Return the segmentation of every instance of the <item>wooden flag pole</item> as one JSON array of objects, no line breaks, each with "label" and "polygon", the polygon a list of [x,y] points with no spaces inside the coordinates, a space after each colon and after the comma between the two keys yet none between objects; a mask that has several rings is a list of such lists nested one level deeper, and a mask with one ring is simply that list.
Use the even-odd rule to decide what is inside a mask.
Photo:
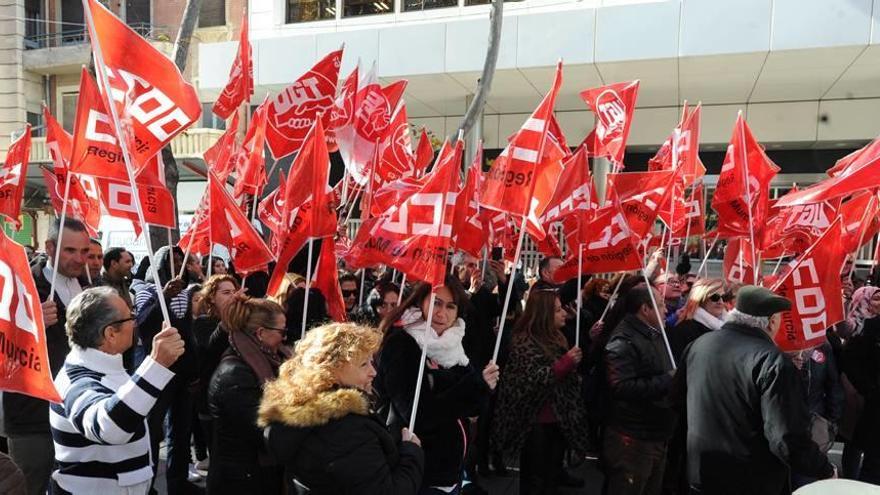
[{"label": "wooden flag pole", "polygon": [[697,272],[698,276],[703,270],[708,260],[709,255],[716,245],[720,235],[716,234],[709,248],[705,251],[703,259]]},{"label": "wooden flag pole", "polygon": [[[108,105],[116,134],[121,146],[120,147],[128,176],[138,220],[142,226],[149,256],[153,259],[154,253],[143,208],[140,202],[139,189],[135,179],[133,164],[129,152],[125,133],[119,117],[115,102],[109,99]],[[83,7],[92,44],[96,67],[96,73],[100,79],[103,88],[110,88],[99,39],[96,34],[93,17],[87,0],[83,0]],[[163,295],[163,290],[156,265],[154,261],[150,267],[156,286],[160,308],[165,324],[170,326],[171,322],[167,304]],[[173,257],[173,251],[168,254]]]},{"label": "wooden flag pole", "polygon": [[304,336],[306,329],[309,294],[311,284],[312,274],[313,241],[313,238],[310,237],[308,243],[307,267],[306,284],[302,318],[301,323],[301,338]]},{"label": "wooden flag pole", "polygon": [[[194,237],[188,245],[186,250],[184,254],[184,261],[181,266],[178,274],[178,278],[182,278],[187,263],[187,259],[188,259],[191,252],[192,245],[195,241]],[[209,267],[213,264],[209,257]]]},{"label": "wooden flag pole", "polygon": [[[54,297],[57,274],[64,228],[66,217],[66,211],[69,198],[69,192],[72,173],[68,170],[66,174],[66,180],[65,191],[63,200],[59,226],[56,242],[55,255],[54,254],[52,276],[50,286],[50,292],[47,301],[52,301]],[[86,265],[86,269],[88,272],[88,268]]]},{"label": "wooden flag pole", "polygon": [[660,314],[656,299],[654,295],[654,288],[651,284],[644,270],[641,270],[646,283],[652,305],[658,318],[659,327],[659,331],[663,339],[673,370],[677,369],[675,361],[668,338],[666,334],[664,321]]},{"label": "wooden flag pole", "polygon": [[501,341],[509,307],[513,286],[518,264],[520,257],[526,229],[527,216],[523,215],[522,223],[520,229],[520,233],[515,253],[514,261],[509,280],[502,311],[501,318],[494,348],[492,362],[497,362]]},{"label": "wooden flag pole", "polygon": [[422,344],[422,350],[414,395],[413,404],[410,417],[409,428],[411,432],[415,431],[416,419],[424,375],[425,364],[427,357],[428,337],[427,339],[428,332],[432,331],[431,325],[436,297],[435,293],[432,289],[425,329],[425,337]]}]

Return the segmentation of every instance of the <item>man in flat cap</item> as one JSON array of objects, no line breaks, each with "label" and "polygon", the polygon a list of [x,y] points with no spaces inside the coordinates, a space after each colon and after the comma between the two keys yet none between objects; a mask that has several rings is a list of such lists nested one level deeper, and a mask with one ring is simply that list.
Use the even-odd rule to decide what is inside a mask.
[{"label": "man in flat cap", "polygon": [[781,312],[791,309],[791,301],[762,287],[746,286],[739,289],[735,310],[730,312],[720,331],[710,332],[693,342],[686,351],[678,370],[676,395],[686,402],[688,474],[692,494],[777,495],[790,492],[789,479],[791,469],[818,479],[836,477],[836,469],[812,440],[809,431],[809,413],[801,391],[797,371],[790,359],[775,346],[773,336],[780,326]]}]

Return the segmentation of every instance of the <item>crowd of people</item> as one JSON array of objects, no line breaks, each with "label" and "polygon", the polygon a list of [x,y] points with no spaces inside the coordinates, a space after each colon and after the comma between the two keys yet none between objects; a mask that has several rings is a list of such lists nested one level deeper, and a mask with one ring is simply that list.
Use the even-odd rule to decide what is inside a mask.
[{"label": "crowd of people", "polygon": [[[698,494],[781,494],[816,480],[840,476],[880,485],[880,429],[874,420],[880,407],[880,288],[863,283],[847,264],[841,274],[848,319],[827,329],[827,343],[792,355],[779,351],[772,338],[791,302],[762,288],[692,275],[688,266],[666,274],[654,262],[643,272],[554,283],[561,259],[543,258],[534,281],[499,261],[457,256],[442,287],[408,283],[392,270],[340,271],[339,282],[349,322],[329,322],[324,295],[290,272],[275,293],[266,294],[268,274],[240,276],[222,258],[186,256],[179,248],[164,247],[139,263],[122,246],[103,249],[80,222],[69,219],[50,230],[43,254],[30,252],[32,272],[42,303],[50,365],[62,403],[54,404],[8,391],[2,394],[1,486],[16,494],[156,493],[161,448],[165,449],[164,488],[167,494],[196,493],[202,477],[208,494],[485,494],[479,480],[517,470],[520,495],[552,494],[585,484],[573,472],[588,457],[595,457],[604,476],[603,492],[611,495]],[[826,455],[834,441],[845,442],[842,466],[834,466]],[[493,357],[498,327],[505,323],[498,359]],[[163,318],[160,297],[167,303],[170,323]],[[511,302],[507,314],[502,313],[509,286]]]}]

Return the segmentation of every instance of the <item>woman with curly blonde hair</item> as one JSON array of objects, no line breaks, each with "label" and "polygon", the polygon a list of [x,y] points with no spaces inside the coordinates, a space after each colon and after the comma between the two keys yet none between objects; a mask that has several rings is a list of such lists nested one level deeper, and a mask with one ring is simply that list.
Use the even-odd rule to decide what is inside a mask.
[{"label": "woman with curly blonde hair", "polygon": [[374,329],[350,323],[330,323],[311,330],[296,344],[295,355],[281,366],[278,378],[266,385],[259,410],[258,425],[265,427],[265,436],[269,451],[286,469],[286,478],[291,482],[288,493],[297,493],[297,484],[307,487],[312,495],[330,494],[389,495],[418,493],[422,479],[424,456],[417,437],[404,428],[401,433],[402,441],[396,442],[380,420],[371,414],[368,399],[376,372],[372,363],[373,354],[377,351],[381,337]]}]

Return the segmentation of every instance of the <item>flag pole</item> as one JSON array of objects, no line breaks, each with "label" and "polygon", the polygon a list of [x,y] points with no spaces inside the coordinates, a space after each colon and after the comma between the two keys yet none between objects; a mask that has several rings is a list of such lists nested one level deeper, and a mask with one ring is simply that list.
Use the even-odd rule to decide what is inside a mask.
[{"label": "flag pole", "polygon": [[618,281],[613,292],[609,298],[609,300],[603,312],[597,321],[603,321],[608,312],[612,306],[616,301],[616,299],[619,294],[619,290],[625,277],[626,277],[625,273],[621,273],[620,279]]},{"label": "flag pole", "polygon": [[[674,240],[675,230],[674,226],[675,214],[675,184],[673,179],[672,190],[670,194],[670,223],[667,227],[669,234],[669,243],[665,256],[666,272],[664,280],[663,295],[665,300],[668,284],[666,283],[670,271],[669,266]],[[673,130],[673,140],[671,145],[672,161],[672,169],[674,174],[678,166],[678,143],[680,132],[677,128]],[[662,239],[661,241],[661,250],[662,248]]]},{"label": "flag pole", "polygon": [[[173,252],[173,245],[171,227],[166,227],[168,242],[169,249]],[[173,253],[170,257],[170,272],[172,275],[176,272],[174,262],[174,258]],[[186,258],[184,257],[183,265],[185,266],[186,262]]]},{"label": "flag pole", "polygon": [[745,139],[744,120],[740,119],[740,122],[743,122],[743,128],[740,133],[741,137],[741,148],[740,152],[743,158],[743,179],[745,188],[747,203],[747,208],[749,219],[749,224],[751,247],[752,257],[754,266],[753,269],[753,277],[756,283],[758,280],[758,275],[757,271],[759,266],[755,245],[755,239],[753,218],[752,211],[751,192],[749,188],[748,175],[748,167],[747,154],[745,146]]},{"label": "flag pole", "polygon": [[415,432],[415,423],[420,397],[424,374],[425,364],[427,357],[428,337],[427,339],[428,332],[432,330],[431,325],[433,314],[436,295],[432,288],[429,305],[428,314],[426,319],[425,336],[422,346],[422,351],[415,389],[413,404],[410,417],[409,428],[411,432]]},{"label": "flag pole", "polygon": [[656,299],[654,293],[654,288],[651,284],[644,270],[641,270],[646,283],[652,305],[655,312],[658,318],[658,323],[660,327],[659,331],[663,339],[673,370],[678,370],[675,361],[668,338],[666,334],[664,321],[660,314]]},{"label": "flag pole", "polygon": [[307,269],[305,293],[302,318],[301,323],[301,338],[303,338],[306,330],[307,316],[308,304],[312,275],[313,240],[310,236],[308,243]]},{"label": "flag pole", "polygon": [[209,248],[207,268],[207,277],[210,278],[212,274],[213,262],[213,246],[214,248],[213,242],[209,242]]},{"label": "flag pole", "polygon": [[527,215],[523,215],[521,226],[512,269],[509,280],[502,311],[501,318],[494,348],[492,362],[497,362],[502,337],[510,302],[511,295],[513,288],[513,284],[517,269],[526,230]]},{"label": "flag pole", "polygon": [[403,295],[406,282],[406,272],[402,273],[402,277],[399,291],[398,296],[398,303],[397,301],[398,306],[402,304]]},{"label": "flag pole", "polygon": [[[56,243],[55,255],[53,261],[53,268],[49,295],[46,301],[53,301],[60,255],[64,225],[66,218],[66,211],[69,198],[69,192],[72,173],[67,169],[65,182],[66,182],[58,232]],[[86,271],[88,271],[88,267],[86,267]]]},{"label": "flag pole", "polygon": [[[784,258],[784,256],[780,256],[772,273],[772,275],[776,275],[781,265],[782,261]],[[783,255],[785,254],[784,252]]]},{"label": "flag pole", "polygon": [[[153,258],[154,254],[149,233],[149,229],[140,200],[139,189],[134,176],[132,160],[129,154],[127,139],[118,114],[115,102],[105,96],[119,143],[132,192],[135,207],[138,219],[142,226],[149,256]],[[103,88],[108,91],[111,87],[108,81],[103,56],[100,45],[100,40],[96,34],[93,17],[87,0],[83,0],[84,13],[86,17],[96,65],[96,73],[100,79]],[[150,267],[156,286],[159,304],[164,321],[167,325],[171,325],[167,304],[162,294],[161,282],[157,270],[156,263],[151,263]],[[169,256],[173,257],[173,252],[169,252]]]},{"label": "flag pole", "polygon": [[[195,241],[194,236],[188,244],[187,248],[184,254],[184,262],[183,262],[178,275],[178,278],[182,278],[187,262],[191,252],[192,245]],[[209,262],[209,265],[213,264]]]},{"label": "flag pole", "polygon": [[716,244],[719,239],[720,234],[716,234],[709,248],[705,251],[703,259],[697,272],[698,277],[703,270],[707,263],[709,255],[716,245]]},{"label": "flag pole", "polygon": [[361,275],[359,291],[359,297],[358,308],[363,306],[364,293],[365,279],[365,274],[367,267],[361,268]]},{"label": "flag pole", "polygon": [[579,347],[580,340],[581,322],[580,318],[582,309],[582,295],[583,287],[582,282],[583,244],[581,243],[578,248],[579,251],[578,256],[578,271],[577,308],[576,317],[575,340],[575,347]]},{"label": "flag pole", "polygon": [[90,287],[91,285],[92,287],[93,283],[92,278],[90,272],[90,270],[88,264],[87,264],[85,269],[87,281]]}]

